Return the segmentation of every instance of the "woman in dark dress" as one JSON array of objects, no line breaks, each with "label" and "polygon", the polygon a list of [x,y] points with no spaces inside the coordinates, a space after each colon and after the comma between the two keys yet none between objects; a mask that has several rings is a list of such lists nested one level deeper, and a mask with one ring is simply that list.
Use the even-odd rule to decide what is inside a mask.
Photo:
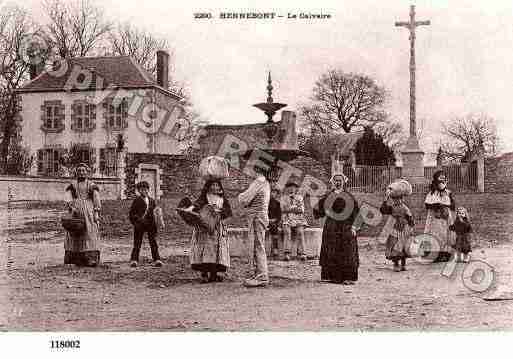
[{"label": "woman in dark dress", "polygon": [[343,173],[337,173],[332,176],[331,182],[333,189],[320,199],[318,203],[314,208],[313,213],[315,218],[326,217],[323,228],[320,258],[321,274],[321,280],[348,285],[353,284],[357,281],[358,277],[359,258],[357,240],[357,232],[358,230],[356,221],[359,210],[358,204],[355,198],[348,192],[344,188],[348,178]]}]

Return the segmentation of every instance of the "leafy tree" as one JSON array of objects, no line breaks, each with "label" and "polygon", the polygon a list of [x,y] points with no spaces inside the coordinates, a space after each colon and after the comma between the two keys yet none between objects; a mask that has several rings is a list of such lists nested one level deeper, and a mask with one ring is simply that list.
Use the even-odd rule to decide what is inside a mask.
[{"label": "leafy tree", "polygon": [[375,166],[394,165],[395,157],[392,149],[386,145],[381,135],[377,133],[370,127],[366,127],[363,136],[356,142],[355,149],[356,163],[359,165],[370,165]]}]

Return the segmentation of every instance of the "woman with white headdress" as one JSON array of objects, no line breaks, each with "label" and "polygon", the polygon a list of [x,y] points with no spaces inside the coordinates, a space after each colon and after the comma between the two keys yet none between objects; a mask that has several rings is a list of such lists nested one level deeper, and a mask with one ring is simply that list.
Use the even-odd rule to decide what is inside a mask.
[{"label": "woman with white headdress", "polygon": [[359,209],[358,204],[354,196],[345,190],[345,185],[349,179],[341,172],[335,172],[330,181],[332,188],[326,195],[322,197],[314,208],[313,213],[315,218],[320,218],[325,217],[322,236],[322,240],[320,257],[321,275],[321,280],[329,281],[346,285],[353,284],[357,281],[358,277],[359,258],[357,240],[357,234],[360,225],[357,220]]},{"label": "woman with white headdress", "polygon": [[436,262],[446,262],[450,260],[452,251],[451,244],[453,237],[448,227],[454,222],[454,217],[452,213],[455,209],[456,204],[452,193],[447,187],[447,179],[444,171],[440,170],[434,173],[430,189],[425,198],[425,206],[427,210],[427,216],[425,226],[424,233],[429,235],[436,240],[434,251],[429,250],[425,252],[424,256],[431,257]]},{"label": "woman with white headdress", "polygon": [[99,264],[100,258],[100,252],[98,247],[99,231],[99,214],[101,207],[101,203],[99,193],[99,187],[93,182],[88,179],[88,173],[90,169],[86,164],[82,163],[77,166],[75,171],[76,179],[66,189],[68,207],[74,218],[81,219],[85,224],[84,230],[77,232],[67,232],[64,245],[65,249],[64,264],[74,264],[80,266],[95,266]]}]

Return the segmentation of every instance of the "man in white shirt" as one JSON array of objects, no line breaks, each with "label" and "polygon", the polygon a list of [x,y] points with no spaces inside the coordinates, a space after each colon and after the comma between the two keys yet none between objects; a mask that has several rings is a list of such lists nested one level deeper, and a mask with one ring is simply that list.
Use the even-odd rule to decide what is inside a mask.
[{"label": "man in white shirt", "polygon": [[249,188],[238,196],[239,203],[246,209],[246,213],[248,220],[248,232],[250,243],[254,243],[253,255],[255,268],[255,276],[246,280],[244,285],[248,287],[256,287],[265,286],[269,283],[269,279],[267,262],[267,258],[265,250],[265,236],[267,228],[269,224],[268,211],[271,190],[269,180],[266,178],[267,174],[259,174],[257,178],[250,184]]}]

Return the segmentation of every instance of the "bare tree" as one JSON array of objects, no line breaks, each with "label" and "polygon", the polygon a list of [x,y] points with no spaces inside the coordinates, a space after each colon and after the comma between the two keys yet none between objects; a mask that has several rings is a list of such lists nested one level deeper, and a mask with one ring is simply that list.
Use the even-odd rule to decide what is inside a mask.
[{"label": "bare tree", "polygon": [[103,10],[92,3],[91,0],[75,0],[71,2],[59,0],[46,0],[44,3],[44,9],[48,17],[48,22],[46,26],[46,33],[49,42],[52,47],[57,49],[59,56],[63,58],[89,56],[97,53],[111,28],[111,22],[105,19]]},{"label": "bare tree", "polygon": [[385,120],[387,116],[383,109],[386,95],[385,89],[377,85],[373,79],[365,75],[350,73],[345,73],[339,70],[331,70],[321,76],[314,86],[311,105],[302,106],[300,111],[304,121],[313,129],[323,132],[334,130],[342,130],[347,133],[356,127],[371,126]]},{"label": "bare tree", "polygon": [[156,74],[156,52],[159,50],[165,50],[172,55],[168,41],[166,39],[157,37],[152,33],[136,27],[127,22],[118,25],[109,32],[108,40],[110,47],[109,52],[113,55],[121,55],[130,56],[140,64],[144,69],[153,74]]},{"label": "bare tree", "polygon": [[7,165],[10,159],[16,157],[18,154],[11,154],[10,149],[14,146],[18,149],[19,139],[19,128],[18,115],[21,105],[16,91],[28,78],[30,68],[29,63],[22,58],[35,49],[30,49],[31,41],[32,36],[37,30],[27,11],[17,6],[8,6],[0,9],[0,27],[2,36],[0,36],[0,134],[1,138],[0,147],[0,167],[4,173],[7,169]]},{"label": "bare tree", "polygon": [[442,133],[446,138],[441,147],[445,152],[458,152],[463,156],[467,156],[477,151],[484,150],[485,154],[490,155],[496,155],[499,143],[496,127],[495,120],[491,117],[483,113],[479,114],[469,114],[463,117],[456,117],[442,125]]}]

